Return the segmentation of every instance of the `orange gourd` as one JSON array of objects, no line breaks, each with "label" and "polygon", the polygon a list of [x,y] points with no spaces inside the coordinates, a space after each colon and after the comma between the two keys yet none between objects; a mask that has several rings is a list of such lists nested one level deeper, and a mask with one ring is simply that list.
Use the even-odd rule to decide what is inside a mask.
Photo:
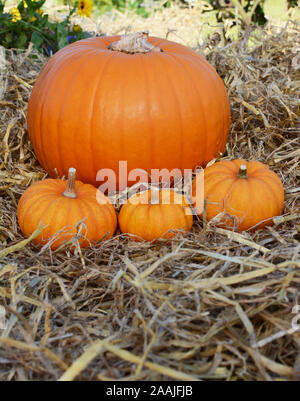
[{"label": "orange gourd", "polygon": [[[85,247],[95,244],[98,240],[111,238],[116,228],[117,222],[117,217],[113,206],[108,198],[94,187],[88,184],[85,184],[75,179],[76,170],[72,168],[69,171],[68,181],[64,181],[60,179],[47,179],[43,181],[39,181],[30,186],[21,197],[18,206],[17,214],[20,227],[24,235],[28,237],[36,230],[41,223],[44,228],[41,234],[32,241],[37,245],[44,245],[51,239],[51,249],[56,249],[71,239],[79,230],[83,235],[79,240],[80,246]],[[84,222],[80,229],[78,226],[80,222]]]},{"label": "orange gourd", "polygon": [[193,221],[192,211],[184,197],[173,190],[165,189],[160,190],[148,190],[130,197],[122,207],[119,216],[119,224],[121,232],[131,234],[135,240],[143,239],[148,241],[152,241],[161,238],[171,238],[175,236],[177,230],[187,231],[191,229]]},{"label": "orange gourd", "polygon": [[128,161],[127,172],[135,168],[143,169],[149,173],[151,169],[192,169],[198,165],[205,165],[224,150],[230,123],[230,110],[228,97],[222,81],[212,66],[202,57],[188,48],[168,40],[147,36],[144,32],[122,37],[118,36],[89,38],[69,45],[57,52],[46,64],[35,84],[29,101],[27,120],[29,136],[40,164],[45,168],[51,177],[66,175],[70,164],[77,169],[78,179],[97,186],[105,180],[96,181],[96,173],[103,168],[112,169],[119,178],[119,161]]},{"label": "orange gourd", "polygon": [[[216,217],[218,226],[234,229],[241,231],[253,228],[256,229],[273,224],[272,218],[282,213],[284,202],[284,189],[281,181],[277,174],[270,170],[267,166],[260,162],[256,161],[248,161],[238,159],[231,161],[224,161],[218,162],[204,169],[204,199],[206,199],[206,218],[208,221]],[[203,179],[200,175],[195,178],[192,188],[195,204],[201,205],[201,200],[196,198],[196,185],[199,185],[198,180]],[[195,206],[196,212],[202,212]]]}]

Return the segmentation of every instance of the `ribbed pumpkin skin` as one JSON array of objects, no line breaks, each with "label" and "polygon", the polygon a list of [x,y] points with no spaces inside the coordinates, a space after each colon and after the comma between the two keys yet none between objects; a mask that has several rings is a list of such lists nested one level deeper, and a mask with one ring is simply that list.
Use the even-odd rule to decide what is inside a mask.
[{"label": "ribbed pumpkin skin", "polygon": [[98,191],[97,196],[103,200],[103,204],[97,203],[96,196],[96,188],[88,184],[76,181],[76,188],[77,198],[73,200],[62,195],[66,188],[66,181],[55,179],[47,179],[35,183],[26,190],[20,199],[17,212],[19,225],[24,235],[28,237],[33,233],[41,221],[45,228],[41,234],[32,241],[37,245],[44,245],[54,236],[57,231],[65,228],[64,233],[60,234],[58,239],[51,245],[51,249],[55,250],[64,243],[71,239],[76,232],[76,224],[84,218],[87,230],[80,231],[87,237],[79,240],[81,247],[86,247],[100,240],[105,236],[105,240],[111,237],[116,229],[117,217],[114,208],[109,199]]},{"label": "ribbed pumpkin skin", "polygon": [[[207,199],[206,212],[206,217],[208,221],[220,213],[224,212],[229,214],[223,217],[219,225],[228,228],[235,228],[238,232],[252,228],[256,229],[273,224],[272,220],[264,221],[281,214],[284,206],[284,189],[281,181],[277,174],[270,170],[267,166],[260,162],[254,161],[248,162],[239,159],[231,161],[226,161],[218,162],[204,169],[204,199]],[[239,169],[242,164],[247,166],[248,178],[238,178]],[[195,188],[197,177],[196,177],[193,184],[193,195],[195,195]]]},{"label": "ribbed pumpkin skin", "polygon": [[148,172],[152,169],[193,168],[197,165],[205,165],[220,152],[224,151],[230,123],[230,109],[228,97],[223,83],[212,66],[204,59],[191,50],[179,44],[158,38],[150,37],[148,41],[164,50],[160,53],[130,54],[109,50],[109,44],[118,40],[120,36],[86,39],[67,46],[55,54],[44,67],[33,89],[28,106],[27,124],[30,139],[40,164],[45,168],[51,177],[66,175],[69,166],[74,166],[77,170],[77,176],[81,181],[95,185],[102,183],[96,181],[96,174],[100,169],[109,168],[118,173],[119,161],[128,161],[128,171],[138,167]]},{"label": "ribbed pumpkin skin", "polygon": [[159,193],[159,204],[151,204],[151,191],[146,191],[141,194],[138,194],[128,199],[127,203],[122,206],[119,216],[119,225],[122,232],[133,235],[135,240],[143,239],[147,241],[152,241],[161,238],[172,238],[176,235],[176,231],[170,233],[169,230],[183,230],[188,231],[192,228],[193,218],[190,207],[182,195],[176,193],[172,190],[163,189]]}]

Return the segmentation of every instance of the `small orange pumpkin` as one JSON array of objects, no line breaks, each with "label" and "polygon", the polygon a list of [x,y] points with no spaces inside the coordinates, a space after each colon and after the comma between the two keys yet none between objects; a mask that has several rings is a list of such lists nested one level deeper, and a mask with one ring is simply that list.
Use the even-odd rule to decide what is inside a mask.
[{"label": "small orange pumpkin", "polygon": [[44,228],[41,234],[32,241],[37,245],[44,245],[51,239],[51,249],[55,250],[68,241],[78,232],[78,223],[82,222],[85,229],[81,231],[84,235],[79,239],[80,247],[86,247],[95,243],[103,238],[107,239],[111,237],[116,229],[117,221],[116,213],[113,206],[108,198],[94,187],[76,180],[76,169],[70,168],[67,182],[60,179],[48,179],[34,183],[24,193],[20,199],[17,212],[19,225],[24,235],[28,237],[32,234],[41,223]]},{"label": "small orange pumpkin", "polygon": [[122,232],[133,235],[135,240],[143,239],[149,241],[156,240],[160,238],[171,238],[175,236],[177,232],[169,230],[183,230],[187,231],[191,229],[193,221],[192,211],[184,197],[173,190],[165,189],[160,190],[149,190],[135,195],[128,199],[127,203],[122,206],[119,216],[119,224]]},{"label": "small orange pumpkin", "polygon": [[[264,164],[256,161],[247,162],[244,160],[237,159],[232,161],[226,161],[218,162],[204,169],[204,199],[206,199],[206,218],[208,221],[220,214],[217,223],[218,226],[237,229],[239,231],[247,230],[251,228],[256,229],[273,224],[272,217],[282,214],[284,202],[284,189],[281,181],[277,174],[272,171]],[[201,184],[197,181],[203,178],[198,174],[193,183],[192,191],[194,198],[194,206],[200,204],[200,200],[196,198],[196,186]],[[202,212],[195,207],[196,212],[201,215]]]}]

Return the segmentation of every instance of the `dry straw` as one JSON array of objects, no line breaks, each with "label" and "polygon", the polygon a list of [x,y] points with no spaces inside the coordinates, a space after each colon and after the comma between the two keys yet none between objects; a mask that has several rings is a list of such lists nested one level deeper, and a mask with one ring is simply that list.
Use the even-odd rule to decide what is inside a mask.
[{"label": "dry straw", "polygon": [[[284,215],[274,220],[273,228],[239,234],[196,220],[192,232],[171,241],[160,241],[155,244],[138,243],[119,235],[91,249],[73,254],[66,250],[53,253],[46,246],[39,252],[22,237],[17,225],[16,210],[19,197],[31,183],[47,175],[36,160],[26,132],[26,111],[28,98],[36,78],[46,60],[32,51],[1,51],[0,178],[0,302],[6,309],[6,329],[0,332],[0,380],[69,380],[73,379],[86,380],[198,380],[207,379],[238,380],[300,380],[300,331],[291,327],[296,315],[300,288],[299,125],[299,56],[296,49],[300,38],[298,25],[290,23],[282,29],[267,28],[256,32],[255,47],[248,48],[250,31],[245,31],[237,42],[229,42],[217,34],[196,49],[206,55],[222,77],[228,89],[232,110],[232,124],[225,159],[237,158],[256,159],[267,163],[283,180],[286,193]],[[181,26],[181,20],[171,9],[168,16],[172,26]],[[196,37],[181,40],[187,44],[197,43]],[[169,39],[176,40],[176,34],[169,34]],[[193,17],[184,13],[185,20]],[[127,14],[127,26],[131,22]]]}]

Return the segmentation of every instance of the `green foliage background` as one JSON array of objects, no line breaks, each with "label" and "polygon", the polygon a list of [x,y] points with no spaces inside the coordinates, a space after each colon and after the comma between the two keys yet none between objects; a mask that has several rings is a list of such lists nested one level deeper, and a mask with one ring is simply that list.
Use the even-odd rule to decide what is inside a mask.
[{"label": "green foliage background", "polygon": [[46,0],[21,0],[16,7],[20,16],[16,21],[13,16],[9,11],[4,12],[5,1],[0,0],[0,44],[6,48],[15,48],[26,49],[31,41],[34,48],[47,55],[50,55],[69,44],[77,40],[90,36],[80,28],[77,32],[73,32],[73,27],[70,21],[70,17],[74,14],[76,10],[77,2],[73,3],[73,7],[70,8],[69,13],[62,21],[58,22],[49,20],[49,15],[40,11]]},{"label": "green foliage background", "polygon": [[[213,7],[213,9],[223,14],[227,15],[235,13],[235,7],[239,6],[244,9],[246,13],[250,13],[255,5],[251,18],[251,22],[261,24],[265,23],[269,13],[274,14],[282,15],[282,11],[292,7],[295,8],[300,7],[300,3],[299,0],[203,0],[208,4]],[[134,10],[139,14],[146,17],[149,15],[149,9],[155,10],[164,7],[170,7],[171,4],[175,2],[180,2],[183,7],[188,7],[198,2],[195,0],[94,0],[98,13],[104,13],[116,8],[123,12],[126,9]]]},{"label": "green foliage background", "polygon": [[[183,7],[191,7],[200,3],[205,6],[202,10],[206,22],[203,31],[205,37],[213,34],[211,26],[215,26],[220,22],[226,24],[226,36],[228,40],[235,40],[246,25],[263,25],[267,20],[274,22],[287,20],[293,10],[293,17],[300,21],[300,0],[94,0],[93,13],[95,17],[100,16],[104,13],[117,9],[122,12],[130,10],[146,18],[150,16],[152,12],[165,7],[169,7],[175,2]],[[19,0],[17,7],[21,17],[14,21],[12,16],[6,9],[4,13],[5,0],[0,0],[0,44],[6,48],[27,48],[30,42],[42,53],[50,55],[70,43],[90,36],[89,32],[85,32],[80,28],[75,31],[71,21],[72,15],[76,13],[78,0],[58,0],[59,4],[69,5],[69,14],[61,21],[50,21],[48,14],[40,12],[46,0]]]}]

